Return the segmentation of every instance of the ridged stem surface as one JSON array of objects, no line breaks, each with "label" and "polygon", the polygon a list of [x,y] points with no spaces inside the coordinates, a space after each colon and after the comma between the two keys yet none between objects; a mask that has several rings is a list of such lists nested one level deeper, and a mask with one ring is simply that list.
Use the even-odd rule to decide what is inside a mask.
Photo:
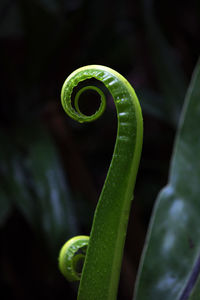
[{"label": "ridged stem surface", "polygon": [[137,97],[133,89],[126,79],[114,70],[103,66],[91,65],[79,69],[74,72],[68,77],[63,86],[61,96],[64,109],[72,118],[80,122],[89,122],[96,118],[103,112],[104,108],[92,116],[87,117],[79,112],[75,111],[71,104],[71,96],[73,89],[80,82],[87,79],[94,78],[102,82],[107,88],[111,94],[115,103],[118,121],[117,137],[113,155],[109,170],[95,212],[87,251],[81,278],[78,295],[78,300],[116,300],[122,258],[128,220],[135,182],[139,164],[142,145],[143,130],[143,126],[141,110]]}]

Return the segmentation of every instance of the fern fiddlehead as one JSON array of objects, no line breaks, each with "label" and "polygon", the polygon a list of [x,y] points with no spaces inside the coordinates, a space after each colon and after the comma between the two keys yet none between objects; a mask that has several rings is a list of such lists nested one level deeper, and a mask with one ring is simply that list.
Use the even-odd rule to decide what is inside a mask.
[{"label": "fern fiddlehead", "polygon": [[[71,95],[74,88],[78,83],[87,79],[94,78],[102,82],[112,95],[117,110],[118,126],[115,147],[111,163],[108,172],[95,212],[90,237],[80,236],[85,241],[78,243],[78,237],[73,238],[64,245],[60,253],[59,260],[60,271],[71,280],[73,276],[68,274],[68,271],[75,273],[74,280],[80,279],[78,295],[78,300],[112,300],[116,299],[120,271],[127,226],[130,208],[141,154],[143,133],[143,125],[141,109],[136,95],[133,89],[126,79],[117,72],[107,67],[96,65],[90,65],[79,69],[73,72],[66,80],[62,88],[61,97],[62,104],[64,109],[69,116],[79,122],[88,122],[93,121],[102,115],[105,108],[105,97],[99,88],[89,86],[81,89],[75,98],[75,110],[71,103]],[[91,88],[98,92],[102,100],[100,106],[96,113],[90,116],[85,115],[80,111],[78,103],[79,96],[86,90]],[[71,263],[68,262],[68,251],[75,260]],[[83,264],[82,274],[80,272],[80,264]],[[83,263],[83,258],[86,251],[86,255]],[[74,239],[76,245],[72,244]]]}]

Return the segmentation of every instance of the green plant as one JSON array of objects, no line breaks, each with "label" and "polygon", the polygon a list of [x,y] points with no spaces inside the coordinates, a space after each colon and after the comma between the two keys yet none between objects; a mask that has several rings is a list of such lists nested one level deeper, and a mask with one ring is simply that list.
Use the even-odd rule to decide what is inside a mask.
[{"label": "green plant", "polygon": [[[122,255],[130,206],[139,162],[142,143],[142,118],[139,104],[133,90],[123,77],[111,69],[100,66],[87,66],[79,69],[70,75],[64,84],[61,97],[64,109],[71,117],[80,122],[96,119],[104,111],[104,96],[98,111],[92,116],[84,116],[79,109],[78,98],[75,98],[75,107],[77,112],[72,108],[70,98],[73,89],[79,82],[93,77],[103,82],[113,96],[116,106],[119,120],[117,140],[112,160],[108,174],[95,214],[89,241],[87,237],[81,236],[82,241],[77,237],[73,238],[65,244],[60,253],[59,264],[62,273],[70,279],[80,280],[78,299],[86,300],[101,299],[116,299]],[[153,213],[149,231],[141,262],[134,296],[134,300],[159,299],[174,299],[178,300],[193,299],[198,299],[199,295],[200,252],[199,225],[198,211],[200,211],[199,194],[200,169],[197,163],[200,158],[199,126],[198,128],[200,105],[200,65],[198,64],[188,91],[177,135],[168,184],[160,193]],[[70,269],[74,274],[68,276]],[[81,264],[84,265],[81,273]],[[79,95],[85,90],[80,90]],[[85,252],[86,256],[83,264]]]},{"label": "green plant", "polygon": [[199,61],[194,72],[190,85],[187,92],[176,138],[171,164],[168,184],[159,194],[152,216],[146,241],[146,245],[142,257],[136,287],[135,300],[158,299],[168,300],[169,299],[181,300],[190,299],[199,299],[199,292],[200,258],[199,220],[200,204],[199,198],[200,188],[200,166],[199,168],[200,155],[200,61]]},{"label": "green plant", "polygon": [[[76,112],[71,105],[71,96],[73,88],[81,81],[92,78],[95,78],[104,83],[112,95],[116,105],[118,120],[118,130],[115,148],[112,161],[108,173],[96,210],[94,218],[80,283],[78,299],[115,299],[117,292],[117,288],[119,277],[127,224],[134,186],[139,163],[142,145],[143,127],[141,111],[140,106],[134,91],[130,84],[120,74],[109,68],[95,65],[81,68],[74,72],[68,77],[63,86],[61,96],[64,109],[72,118],[80,122],[89,122],[97,119],[103,113],[105,106],[105,97],[95,88],[101,97],[101,104],[98,111],[93,116],[85,116],[79,111],[78,100],[80,95],[85,88],[81,89],[75,99]],[[60,255],[60,268],[65,275],[68,275],[68,257],[65,250],[69,251],[70,259],[76,259],[71,263],[76,267],[79,261],[76,256],[72,258],[71,251],[75,248],[75,254],[77,253],[81,260],[79,246],[85,248],[85,238],[83,243],[78,243],[75,237],[76,246],[70,242],[70,247],[65,245],[63,250]],[[87,286],[90,281],[90,287]]]}]

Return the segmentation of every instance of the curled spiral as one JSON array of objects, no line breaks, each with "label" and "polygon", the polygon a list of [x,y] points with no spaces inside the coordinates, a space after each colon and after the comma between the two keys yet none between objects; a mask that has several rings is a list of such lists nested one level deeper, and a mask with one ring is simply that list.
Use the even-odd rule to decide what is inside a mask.
[{"label": "curled spiral", "polygon": [[[71,103],[71,97],[74,87],[80,82],[86,79],[88,79],[92,77],[90,76],[86,76],[86,74],[84,78],[84,72],[82,78],[78,77],[78,81],[76,75],[75,79],[71,79],[74,73],[72,73],[66,80],[63,85],[61,93],[61,99],[63,107],[66,113],[72,118],[77,121],[81,123],[86,122],[91,122],[96,120],[104,113],[106,106],[106,98],[102,90],[99,88],[95,86],[90,85],[84,87],[79,90],[75,96],[74,103],[75,110],[73,107]],[[86,115],[81,112],[79,106],[79,99],[83,92],[87,91],[88,90],[92,90],[96,91],[99,95],[101,99],[100,105],[97,111],[93,114],[89,116]],[[81,68],[74,72],[80,71],[78,72],[82,74],[81,69],[84,69],[82,68]]]},{"label": "curled spiral", "polygon": [[59,258],[59,268],[61,272],[67,280],[72,281],[79,281],[81,277],[82,268],[84,263],[85,256],[88,244],[89,238],[88,236],[76,236],[67,241],[63,246],[60,251]]},{"label": "curled spiral", "polygon": [[[64,109],[67,114],[72,118],[77,121],[81,123],[86,122],[91,122],[97,120],[104,113],[106,106],[106,99],[105,95],[101,89],[95,86],[89,85],[82,88],[76,93],[74,100],[74,109],[71,102],[72,94],[73,90],[78,83],[83,80],[84,76],[77,81],[73,79],[73,75],[80,73],[82,69],[85,69],[85,67],[77,70],[68,77],[65,81],[62,88],[61,95],[61,101]],[[66,242],[63,246],[60,251],[59,258],[59,268],[61,272],[68,281],[80,281],[81,275],[86,253],[87,248],[89,241],[89,236],[80,235],[72,238]],[[92,90],[98,93],[100,97],[100,103],[99,107],[96,112],[89,116],[82,113],[79,107],[79,103],[80,97],[84,92],[90,90]]]},{"label": "curled spiral", "polygon": [[[99,118],[103,113],[106,107],[106,98],[102,90],[95,86],[87,86],[80,89],[75,96],[74,104],[77,114],[78,112],[79,117],[83,117],[84,122],[90,122],[95,120]],[[87,116],[80,111],[79,105],[79,101],[80,97],[83,92],[87,91],[88,90],[93,90],[97,92],[100,95],[101,99],[100,105],[98,109],[95,113],[90,116]]]}]

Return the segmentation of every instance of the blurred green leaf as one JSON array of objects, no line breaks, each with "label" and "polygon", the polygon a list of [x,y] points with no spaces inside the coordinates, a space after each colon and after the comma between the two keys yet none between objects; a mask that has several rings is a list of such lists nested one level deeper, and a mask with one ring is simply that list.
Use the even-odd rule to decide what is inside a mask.
[{"label": "blurred green leaf", "polygon": [[24,216],[31,226],[43,240],[45,240],[52,253],[56,252],[61,244],[70,236],[77,234],[77,223],[75,215],[75,210],[73,206],[73,200],[67,185],[67,180],[64,176],[60,162],[58,160],[58,155],[52,141],[46,131],[40,126],[28,127],[24,126],[24,128],[16,129],[15,133],[11,135],[5,135],[1,134],[1,141],[3,141],[3,145],[0,152],[1,165],[1,169],[0,206],[1,210],[0,217],[0,222],[5,220],[7,214],[10,209],[11,203],[17,207]]},{"label": "blurred green leaf", "polygon": [[146,242],[146,244],[141,261],[136,287],[135,300],[153,300],[157,299],[170,300],[187,299],[195,283],[196,278],[199,275],[200,233],[199,221],[200,217],[200,203],[199,199],[200,189],[200,168],[199,164],[200,158],[200,63],[198,63],[188,90],[178,131],[172,160],[169,181],[168,185],[162,190],[158,197],[152,217]]},{"label": "blurred green leaf", "polygon": [[191,294],[189,298],[189,300],[199,300],[200,296],[200,276],[199,276],[197,281]]},{"label": "blurred green leaf", "polygon": [[[143,18],[146,35],[146,39],[149,50],[151,54],[151,58],[155,69],[156,77],[160,90],[160,91],[164,98],[160,107],[162,111],[157,115],[165,114],[169,123],[174,126],[177,126],[177,124],[184,97],[186,90],[186,80],[183,72],[180,66],[180,62],[173,48],[169,44],[162,31],[157,23],[155,18],[154,7],[155,1],[143,0],[142,2]],[[157,106],[157,103],[153,104]]]},{"label": "blurred green leaf", "polygon": [[[71,236],[77,234],[77,227],[74,208],[73,205],[73,200],[69,190],[60,164],[58,160],[58,156],[50,138],[44,131],[39,128],[35,130],[35,137],[31,136],[31,139],[26,138],[26,143],[28,140],[28,153],[25,162],[25,167],[30,176],[30,180],[32,180],[32,188],[35,194],[37,201],[37,212],[40,216],[40,223],[43,229],[46,238],[51,247],[59,246],[65,240],[67,236]],[[31,130],[32,134],[33,130]]]}]

